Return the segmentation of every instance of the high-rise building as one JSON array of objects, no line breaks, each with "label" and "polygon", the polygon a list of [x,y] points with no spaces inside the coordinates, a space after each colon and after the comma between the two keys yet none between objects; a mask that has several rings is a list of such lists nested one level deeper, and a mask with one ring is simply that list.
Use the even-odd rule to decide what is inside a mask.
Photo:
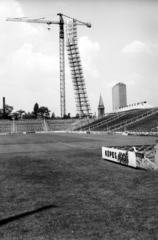
[{"label": "high-rise building", "polygon": [[105,115],[104,114],[104,108],[105,110],[104,105],[101,95],[100,96],[98,108],[98,117]]},{"label": "high-rise building", "polygon": [[117,83],[114,87],[113,85],[112,92],[112,96],[113,106],[113,110],[115,110],[121,107],[123,107],[127,105],[127,100],[126,89],[126,85],[123,83]]}]

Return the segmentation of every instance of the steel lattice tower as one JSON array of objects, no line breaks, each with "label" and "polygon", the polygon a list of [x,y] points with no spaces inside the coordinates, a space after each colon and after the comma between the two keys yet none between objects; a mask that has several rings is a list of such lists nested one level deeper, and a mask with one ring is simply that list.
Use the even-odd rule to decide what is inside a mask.
[{"label": "steel lattice tower", "polygon": [[66,27],[66,32],[67,40],[66,44],[68,55],[69,63],[71,70],[72,79],[74,91],[75,92],[76,110],[80,115],[81,116],[86,115],[90,115],[90,105],[88,99],[85,82],[85,79],[84,79],[82,67],[80,57],[78,46],[77,35],[77,25],[75,20],[74,19],[68,21]]},{"label": "steel lattice tower", "polygon": [[66,113],[65,95],[65,62],[64,45],[64,21],[62,15],[63,14],[58,14],[60,17],[60,22],[59,27],[60,25],[59,36],[59,46],[60,68],[60,105],[61,113],[61,117],[65,117],[64,116]]}]

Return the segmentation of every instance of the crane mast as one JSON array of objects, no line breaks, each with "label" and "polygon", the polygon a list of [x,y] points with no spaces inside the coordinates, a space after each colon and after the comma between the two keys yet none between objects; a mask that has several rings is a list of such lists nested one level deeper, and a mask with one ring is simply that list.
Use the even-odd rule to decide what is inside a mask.
[{"label": "crane mast", "polygon": [[[30,19],[26,17],[18,18],[7,18],[6,21],[26,22],[31,23],[41,23],[46,24],[49,26],[52,24],[58,24],[59,26],[59,52],[60,72],[60,105],[61,117],[63,118],[66,113],[65,89],[65,58],[64,37],[64,24],[67,22],[64,22],[63,16],[72,19],[76,26],[77,25],[84,25],[88,27],[92,27],[90,23],[86,23],[70,17],[60,13],[56,14],[59,16],[59,21],[44,20],[46,18]],[[75,81],[73,80],[74,89],[75,91],[75,95],[77,95],[77,103],[76,108],[77,106],[77,111],[83,116],[84,112],[89,115],[89,110],[90,110],[88,101],[86,100],[87,98],[87,94],[85,90],[85,85],[81,72],[79,72],[80,74],[79,79],[81,80],[77,80],[78,75],[76,75],[74,62],[72,60],[73,51],[72,51],[76,46],[77,47],[75,43],[72,47],[68,46],[68,55],[71,54],[71,59],[69,59],[70,66],[71,68],[73,63],[73,73],[75,73]],[[78,48],[76,52],[75,50],[76,60],[78,57]],[[80,71],[81,65],[78,60],[78,68]],[[79,87],[79,85],[84,87]],[[74,75],[72,78],[74,79]]]},{"label": "crane mast", "polygon": [[66,113],[65,95],[65,60],[64,43],[64,21],[62,15],[63,14],[58,14],[60,18],[60,22],[59,24],[60,28],[59,29],[59,50],[60,66],[60,105],[61,113],[61,117],[65,117],[64,116]]}]

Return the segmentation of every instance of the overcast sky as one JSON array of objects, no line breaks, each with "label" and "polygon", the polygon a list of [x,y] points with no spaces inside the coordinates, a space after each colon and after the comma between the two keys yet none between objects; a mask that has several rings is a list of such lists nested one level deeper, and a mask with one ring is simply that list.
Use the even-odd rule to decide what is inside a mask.
[{"label": "overcast sky", "polygon": [[[41,106],[47,106],[56,116],[60,116],[60,90],[59,67],[59,25],[51,25],[51,29],[49,32],[46,24],[34,24],[6,21],[6,17],[45,17],[50,20],[59,21],[57,13],[61,13],[85,22],[91,22],[93,28],[88,28],[85,26],[78,26],[78,42],[87,90],[92,113],[97,113],[97,109],[101,93],[105,108],[105,112],[112,112],[112,87],[119,82],[124,82],[127,86],[127,104],[145,101],[154,106],[158,106],[158,0],[115,0],[46,0],[0,0],[0,104],[2,107],[2,97],[6,97],[6,103],[14,107],[14,111],[21,109],[31,113],[36,102]],[[72,116],[76,115],[74,95],[71,77],[67,59],[67,54],[65,54],[66,66],[66,113],[70,112]]]}]

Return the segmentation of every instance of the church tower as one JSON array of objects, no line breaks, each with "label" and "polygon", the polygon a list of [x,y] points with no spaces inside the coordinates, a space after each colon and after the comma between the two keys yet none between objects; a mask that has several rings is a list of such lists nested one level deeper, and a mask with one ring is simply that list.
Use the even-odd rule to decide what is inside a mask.
[{"label": "church tower", "polygon": [[100,96],[98,108],[98,117],[105,115],[104,114],[104,108],[105,110],[104,105],[101,95]]}]

